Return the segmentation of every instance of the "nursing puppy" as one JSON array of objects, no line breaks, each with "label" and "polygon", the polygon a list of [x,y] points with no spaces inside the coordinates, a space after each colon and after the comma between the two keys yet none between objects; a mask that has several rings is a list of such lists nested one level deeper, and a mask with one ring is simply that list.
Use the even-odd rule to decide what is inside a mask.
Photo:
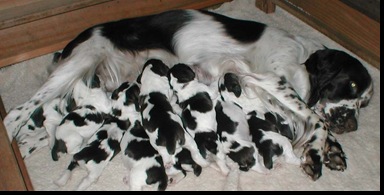
[{"label": "nursing puppy", "polygon": [[131,191],[143,190],[147,187],[156,187],[157,190],[165,190],[168,183],[168,178],[166,174],[162,159],[158,152],[151,145],[147,134],[142,126],[139,102],[140,87],[138,83],[134,82],[132,83],[124,82],[112,93],[112,99],[114,100],[112,112],[119,117],[126,117],[128,121],[131,121],[131,125],[123,136],[120,142],[120,147],[122,151],[122,158],[124,166],[128,169],[126,176],[123,179],[124,183],[128,185]]},{"label": "nursing puppy", "polygon": [[277,157],[282,156],[284,157],[286,162],[291,164],[300,165],[300,159],[294,154],[292,144],[294,128],[298,128],[297,123],[293,123],[293,120],[284,115],[286,119],[285,121],[279,114],[285,114],[282,110],[277,110],[279,113],[270,112],[277,106],[267,105],[273,102],[272,100],[264,101],[258,98],[264,98],[261,96],[248,98],[244,90],[237,75],[233,73],[226,73],[219,81],[219,91],[222,99],[226,101],[232,102],[239,106],[247,116],[247,120],[249,127],[250,135],[258,150],[258,151],[263,158],[264,166],[269,169],[273,169],[273,163]]},{"label": "nursing puppy", "polygon": [[[66,115],[56,129],[55,136],[55,141],[51,151],[52,159],[56,161],[59,159],[59,153],[63,153],[74,154],[78,152],[86,145],[89,138],[103,125],[106,115],[111,112],[111,101],[102,87],[98,76],[95,76],[91,88],[87,87],[83,81],[78,81],[72,94],[75,96],[77,107]],[[78,94],[82,94],[81,96],[77,96]]]},{"label": "nursing puppy", "polygon": [[[367,105],[373,93],[373,86],[371,77],[365,67],[354,57],[342,51],[326,48],[321,44],[270,26],[254,21],[241,20],[206,11],[192,10],[174,10],[143,17],[123,19],[93,26],[81,33],[64,48],[58,66],[47,81],[30,100],[10,111],[4,121],[10,140],[14,137],[36,109],[47,102],[71,92],[76,82],[83,79],[87,81],[96,73],[104,80],[106,89],[110,92],[119,86],[122,82],[135,80],[147,59],[156,58],[172,65],[180,62],[197,67],[199,81],[210,84],[226,72],[267,74],[272,72],[285,79],[297,92],[298,96],[319,114],[330,126],[324,127],[319,121],[321,127],[299,135],[313,135],[302,139],[310,142],[302,154],[303,158],[309,159],[303,165],[303,170],[315,180],[320,178],[324,156],[329,151],[323,151],[325,144],[323,140],[327,140],[328,131],[341,133],[357,130],[359,109]],[[312,117],[310,112],[306,111],[296,110],[304,118]],[[242,63],[231,63],[234,58]]]},{"label": "nursing puppy", "polygon": [[168,77],[171,88],[174,92],[177,98],[177,102],[181,109],[181,116],[184,122],[187,132],[193,137],[202,156],[206,159],[212,158],[217,163],[219,171],[226,175],[230,172],[225,163],[225,155],[222,148],[221,143],[217,134],[217,130],[216,113],[214,109],[218,95],[218,91],[213,89],[205,84],[198,81],[194,72],[190,66],[181,63],[172,66],[168,72]]},{"label": "nursing puppy", "polygon": [[150,187],[157,190],[162,191],[166,190],[168,183],[168,178],[161,155],[157,151],[151,144],[148,136],[140,121],[140,116],[133,124],[131,128],[125,133],[121,141],[120,146],[123,150],[122,156],[123,164],[128,170],[126,175],[123,179],[124,183],[128,185],[130,190],[135,191],[144,190]]},{"label": "nursing puppy", "polygon": [[182,147],[185,147],[192,152],[192,158],[200,165],[204,167],[208,165],[208,163],[200,154],[194,140],[185,130],[180,116],[176,114],[170,102],[173,95],[168,80],[167,75],[169,67],[159,60],[153,59],[149,59],[145,64],[142,72],[137,79],[141,86],[139,101],[140,103],[142,119],[142,123],[150,139],[151,145],[159,152],[163,159],[166,168],[172,167],[175,163],[175,155],[181,151]]},{"label": "nursing puppy", "polygon": [[259,160],[259,154],[254,144],[251,139],[249,131],[249,127],[246,118],[245,114],[239,106],[232,102],[228,101],[218,100],[215,107],[217,124],[217,132],[219,136],[223,146],[224,153],[228,155],[228,157],[238,164],[240,171],[246,171],[253,170],[264,174],[268,172],[267,170]]},{"label": "nursing puppy", "polygon": [[61,186],[65,185],[70,177],[74,169],[79,165],[83,168],[87,170],[88,174],[81,182],[78,186],[76,190],[85,190],[93,183],[97,181],[102,172],[109,162],[115,156],[119,153],[121,149],[120,146],[122,138],[128,128],[132,128],[131,122],[132,124],[137,118],[139,108],[138,105],[139,85],[135,84],[129,84],[128,82],[124,82],[121,86],[112,92],[111,97],[111,106],[112,104],[111,114],[105,116],[104,122],[102,126],[89,140],[87,145],[80,151],[74,155],[72,160],[67,169],[60,178],[55,183]]},{"label": "nursing puppy", "polygon": [[200,175],[202,171],[202,167],[193,160],[191,152],[186,148],[182,148],[180,152],[176,154],[175,158],[176,162],[172,167],[167,169],[166,171],[169,178],[169,184],[172,185],[177,183],[187,176],[187,172],[193,172],[195,176],[199,176]]},{"label": "nursing puppy", "polygon": [[88,141],[88,143],[78,152],[74,154],[72,159],[70,163],[67,168],[59,179],[54,182],[58,185],[61,186],[65,185],[71,176],[75,168],[79,166],[87,170],[87,174],[81,181],[78,185],[76,189],[80,191],[86,190],[90,185],[96,182],[109,162],[120,152],[120,142],[124,133],[130,125],[130,120],[121,120],[111,115],[106,117],[104,123]]}]

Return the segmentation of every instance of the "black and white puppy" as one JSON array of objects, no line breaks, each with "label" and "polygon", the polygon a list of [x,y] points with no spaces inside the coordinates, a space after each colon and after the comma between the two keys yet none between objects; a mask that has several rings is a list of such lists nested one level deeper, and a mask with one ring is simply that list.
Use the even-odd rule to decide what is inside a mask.
[{"label": "black and white puppy", "polygon": [[264,174],[268,172],[268,171],[260,161],[260,157],[255,145],[252,141],[249,131],[249,128],[245,114],[240,107],[232,102],[228,101],[218,100],[215,106],[217,125],[217,132],[219,136],[223,146],[224,153],[228,155],[228,157],[238,164],[240,171],[246,171],[253,170]]},{"label": "black and white puppy", "polygon": [[90,185],[96,182],[109,162],[120,152],[120,142],[123,135],[130,125],[131,125],[129,120],[121,120],[111,115],[107,117],[106,116],[103,124],[89,140],[87,144],[78,152],[74,154],[72,159],[70,163],[67,168],[59,179],[54,182],[58,185],[61,186],[65,185],[71,176],[75,168],[79,166],[87,170],[87,174],[81,181],[77,186],[76,190],[82,191],[87,189]]},{"label": "black and white puppy", "polygon": [[217,165],[219,170],[226,176],[230,171],[226,165],[225,158],[226,155],[223,151],[221,143],[217,134],[217,125],[215,107],[218,96],[218,91],[198,81],[194,72],[190,66],[180,63],[171,67],[168,73],[168,77],[171,88],[174,92],[177,98],[177,102],[181,109],[181,116],[184,122],[186,129],[194,139],[200,152],[205,159],[212,158]]},{"label": "black and white puppy", "polygon": [[176,163],[175,156],[184,146],[192,152],[192,158],[200,165],[204,167],[209,164],[201,155],[198,150],[197,146],[191,135],[187,133],[183,126],[183,122],[179,115],[175,112],[171,102],[173,97],[173,93],[170,87],[167,76],[169,67],[160,60],[155,59],[151,59],[146,62],[140,75],[137,79],[141,86],[139,99],[142,118],[142,123],[150,139],[151,144],[161,155],[167,169]]},{"label": "black and white puppy", "polygon": [[[206,11],[192,10],[174,10],[143,17],[123,19],[93,26],[81,33],[64,48],[57,68],[46,82],[30,100],[10,111],[4,121],[11,140],[26,122],[37,108],[53,99],[70,93],[77,81],[84,79],[88,81],[95,72],[104,80],[106,89],[112,91],[125,81],[132,81],[136,79],[147,59],[156,58],[161,60],[168,64],[184,63],[197,67],[197,75],[200,81],[209,84],[228,71],[239,73],[252,73],[265,74],[271,72],[285,78],[285,82],[289,83],[303,101],[308,103],[332,128],[324,127],[324,131],[347,132],[358,129],[357,119],[360,108],[367,105],[373,93],[372,80],[367,70],[357,59],[342,51],[326,48],[321,44],[254,21],[241,20]],[[305,141],[315,140],[320,145],[310,149],[314,144],[308,144],[308,150],[304,150],[302,156],[308,159],[306,164],[313,168],[318,167],[315,171],[304,170],[314,179],[320,178],[323,159],[324,140],[329,133],[323,133],[323,127],[315,129],[316,135],[311,132],[301,134],[314,136],[304,136]],[[296,110],[305,118],[311,117],[309,112]],[[239,63],[231,63],[234,58]]]},{"label": "black and white puppy", "polygon": [[93,86],[89,87],[80,79],[76,84],[72,94],[76,102],[77,107],[66,115],[64,117],[55,131],[55,141],[51,151],[52,159],[56,161],[59,159],[59,153],[63,153],[74,154],[78,152],[86,145],[89,138],[103,125],[105,118],[111,111],[112,106],[110,98],[100,84],[99,76],[95,76],[93,80]]},{"label": "black and white puppy", "polygon": [[[260,154],[263,158],[264,166],[269,169],[273,169],[273,163],[276,158],[280,156],[284,156],[286,162],[291,164],[300,165],[300,160],[294,153],[292,143],[294,130],[290,129],[296,127],[289,119],[285,120],[278,114],[283,112],[275,113],[271,112],[271,106],[267,105],[257,97],[252,98],[248,98],[243,89],[238,76],[233,73],[226,73],[219,81],[219,89],[221,98],[227,101],[231,101],[240,106],[246,115],[251,137],[257,148]],[[272,103],[272,101],[268,101],[268,103]]]},{"label": "black and white puppy", "polygon": [[65,185],[70,177],[74,168],[80,165],[82,167],[86,169],[88,173],[78,186],[76,190],[86,190],[92,183],[96,182],[102,172],[112,158],[118,154],[121,150],[120,146],[122,138],[128,128],[133,128],[131,124],[133,121],[137,120],[137,115],[139,115],[138,99],[139,93],[139,86],[136,84],[129,84],[128,82],[124,82],[121,86],[112,92],[111,97],[111,106],[112,104],[111,114],[107,115],[102,126],[89,140],[87,145],[74,155],[72,160],[68,167],[64,172],[60,179],[54,182],[61,186]]},{"label": "black and white puppy", "polygon": [[115,100],[112,113],[121,117],[126,117],[128,121],[131,121],[131,125],[125,133],[120,143],[120,148],[121,146],[123,164],[128,170],[126,175],[123,179],[124,183],[128,185],[130,190],[134,191],[143,190],[147,187],[156,187],[157,190],[165,190],[168,184],[168,179],[162,159],[158,152],[152,147],[147,134],[141,123],[141,118],[139,102],[140,87],[138,83],[134,82],[132,83],[124,82],[121,86],[112,93],[112,99]]},{"label": "black and white puppy", "polygon": [[[135,191],[143,190],[147,187],[153,187],[157,190],[163,191],[167,188],[168,184],[168,177],[164,165],[164,163],[161,156],[155,148],[151,146],[150,140],[146,132],[141,123],[140,117],[133,123],[131,128],[125,133],[121,141],[120,145],[123,151],[122,157],[124,165],[128,171],[126,175],[123,180],[129,187],[130,190]],[[139,116],[141,114],[138,112]]]},{"label": "black and white puppy", "polygon": [[199,176],[200,175],[202,171],[202,167],[193,160],[191,151],[190,150],[186,148],[182,148],[182,150],[178,153],[175,155],[176,162],[172,167],[167,169],[166,171],[169,178],[169,184],[172,185],[177,183],[187,176],[187,172],[193,172],[195,176]]}]

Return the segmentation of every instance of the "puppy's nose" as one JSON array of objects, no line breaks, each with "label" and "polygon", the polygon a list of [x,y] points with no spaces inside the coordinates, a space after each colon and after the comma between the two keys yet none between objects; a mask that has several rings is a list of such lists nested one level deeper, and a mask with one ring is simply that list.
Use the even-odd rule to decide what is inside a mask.
[{"label": "puppy's nose", "polygon": [[355,117],[351,117],[347,119],[345,123],[345,127],[344,127],[346,132],[356,131],[358,127],[357,119]]}]

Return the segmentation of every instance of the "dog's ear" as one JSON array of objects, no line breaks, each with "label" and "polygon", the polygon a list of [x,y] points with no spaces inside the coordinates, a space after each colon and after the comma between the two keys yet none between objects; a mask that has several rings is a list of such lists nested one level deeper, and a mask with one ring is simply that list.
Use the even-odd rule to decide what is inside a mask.
[{"label": "dog's ear", "polygon": [[111,97],[112,100],[117,100],[118,98],[118,94],[122,91],[128,88],[129,86],[129,82],[123,82],[119,87],[112,92]]},{"label": "dog's ear", "polygon": [[340,71],[342,67],[340,64],[334,63],[338,60],[335,60],[337,52],[334,52],[337,50],[326,49],[322,49],[324,50],[319,50],[312,54],[310,56],[305,63],[304,63],[309,74],[310,81],[311,87],[310,95],[309,99],[307,103],[310,108],[315,105],[322,95],[323,91],[328,84],[330,84],[333,79]]}]

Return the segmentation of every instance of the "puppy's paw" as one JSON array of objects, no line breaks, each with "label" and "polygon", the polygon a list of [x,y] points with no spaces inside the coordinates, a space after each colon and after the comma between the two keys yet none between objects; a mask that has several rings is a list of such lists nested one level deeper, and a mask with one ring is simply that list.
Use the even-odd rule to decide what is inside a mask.
[{"label": "puppy's paw", "polygon": [[329,135],[326,141],[324,153],[324,162],[325,166],[329,168],[330,170],[343,171],[347,168],[346,157],[345,153],[343,151],[341,146],[337,141],[332,135]]},{"label": "puppy's paw", "polygon": [[71,175],[71,171],[67,170],[65,170],[60,178],[54,181],[54,183],[58,186],[62,187],[62,186],[66,185],[66,184],[68,181]]},{"label": "puppy's paw", "polygon": [[302,161],[301,167],[304,172],[313,180],[315,181],[321,177],[322,173],[322,164],[321,157],[318,150],[311,148],[309,147],[311,146],[307,146],[303,152]]}]

